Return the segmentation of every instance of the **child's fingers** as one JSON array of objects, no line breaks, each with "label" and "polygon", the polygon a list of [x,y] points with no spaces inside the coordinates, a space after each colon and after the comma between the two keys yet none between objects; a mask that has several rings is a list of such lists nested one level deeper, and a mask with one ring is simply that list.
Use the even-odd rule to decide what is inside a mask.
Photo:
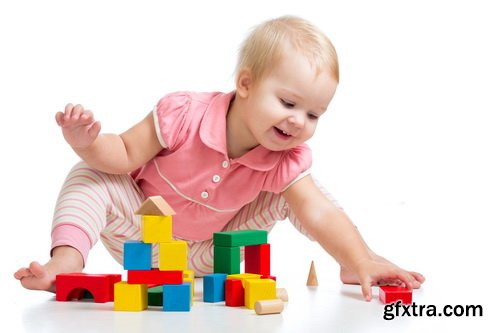
[{"label": "child's fingers", "polygon": [[64,112],[64,114],[68,114],[71,113],[72,110],[74,106],[72,103],[67,103],[69,104],[66,104]]},{"label": "child's fingers", "polygon": [[415,280],[419,282],[420,285],[422,283],[425,282],[425,277],[421,274],[417,272],[410,272],[410,273],[415,279]]},{"label": "child's fingers", "polygon": [[84,109],[82,105],[78,104],[72,109],[71,115],[69,119],[78,120],[84,111]]},{"label": "child's fingers", "polygon": [[64,112],[57,112],[55,118],[58,125],[62,127],[75,126],[73,125],[82,126],[91,125],[94,121],[93,113],[89,110],[86,110],[80,105],[73,106],[72,104],[67,104]]},{"label": "child's fingers", "polygon": [[413,276],[408,272],[404,271],[403,271],[398,274],[398,279],[399,279],[404,283],[406,288],[411,289],[409,290],[413,289],[413,285],[417,282]]},{"label": "child's fingers", "polygon": [[372,289],[371,287],[372,283],[370,279],[364,278],[366,279],[362,279],[361,283],[362,293],[365,300],[369,302],[372,298]]},{"label": "child's fingers", "polygon": [[64,117],[64,113],[62,112],[57,112],[55,116],[56,123],[60,126],[62,126]]},{"label": "child's fingers", "polygon": [[84,111],[81,116],[83,118],[93,118],[94,115],[93,115],[92,111],[88,110],[84,110]]},{"label": "child's fingers", "polygon": [[84,110],[83,106],[80,104],[74,105],[70,103],[66,105],[64,113],[64,119],[65,121],[74,120],[78,119]]},{"label": "child's fingers", "polygon": [[64,117],[64,121],[71,119],[72,114],[75,107],[73,104],[70,103],[65,106]]},{"label": "child's fingers", "polygon": [[101,125],[99,121],[95,121],[88,130],[89,136],[93,138],[97,137],[101,129]]}]

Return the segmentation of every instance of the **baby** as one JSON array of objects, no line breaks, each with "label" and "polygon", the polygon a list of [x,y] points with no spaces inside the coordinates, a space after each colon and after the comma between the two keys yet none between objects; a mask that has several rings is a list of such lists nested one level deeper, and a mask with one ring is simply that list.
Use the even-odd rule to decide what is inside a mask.
[{"label": "baby", "polygon": [[[371,286],[382,283],[400,284],[417,289],[425,280],[421,274],[404,270],[372,252],[347,216],[312,179],[309,170],[312,163],[311,152],[305,142],[313,136],[319,119],[326,112],[339,83],[339,72],[336,52],[330,40],[312,24],[300,18],[287,16],[267,21],[257,26],[242,44],[237,65],[234,91],[227,93],[178,92],[166,95],[143,120],[122,134],[100,134],[100,125],[91,112],[80,105],[69,104],[55,116],[65,139],[82,160],[70,172],[63,186],[56,205],[53,222],[51,259],[44,265],[34,262],[13,274],[25,288],[55,291],[55,274],[83,270],[90,249],[100,238],[117,262],[123,263],[123,241],[141,238],[140,217],[133,214],[147,196],[160,195],[177,211],[173,225],[173,238],[187,240],[189,248],[189,266],[198,276],[213,272],[212,233],[218,231],[253,229],[271,230],[277,221],[288,218],[299,231],[318,242],[341,266],[341,280],[345,283],[360,283],[365,300],[372,300]],[[158,255],[155,247],[153,259],[156,266]]]}]

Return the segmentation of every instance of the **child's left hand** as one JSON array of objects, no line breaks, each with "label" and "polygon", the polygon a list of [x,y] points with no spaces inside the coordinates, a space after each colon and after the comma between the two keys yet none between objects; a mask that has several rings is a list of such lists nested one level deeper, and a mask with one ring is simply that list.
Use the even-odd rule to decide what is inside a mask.
[{"label": "child's left hand", "polygon": [[367,301],[371,301],[372,297],[371,287],[375,285],[398,285],[403,286],[409,289],[418,288],[425,279],[421,274],[404,270],[393,264],[391,262],[378,260],[373,258],[371,259],[367,259],[361,262],[356,266],[355,270],[362,288],[362,294]]}]

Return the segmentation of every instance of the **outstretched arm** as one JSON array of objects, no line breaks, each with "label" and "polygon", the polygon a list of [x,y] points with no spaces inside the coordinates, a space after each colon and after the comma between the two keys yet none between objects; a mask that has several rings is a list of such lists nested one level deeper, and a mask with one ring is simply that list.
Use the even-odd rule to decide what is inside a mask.
[{"label": "outstretched arm", "polygon": [[121,174],[130,172],[143,165],[161,151],[162,147],[157,138],[152,113],[151,113],[144,119],[125,132],[119,135],[113,134],[99,134],[101,127],[99,122],[95,120],[91,111],[85,109],[80,105],[73,106],[72,104],[68,104],[63,112],[56,113],[56,122],[62,129],[64,137],[76,153],[88,164],[94,168],[104,172],[116,174]]},{"label": "outstretched arm", "polygon": [[333,257],[338,261],[341,266],[345,267],[356,274],[362,287],[362,293],[366,300],[372,300],[371,286],[383,281],[393,281],[398,280],[403,282],[409,289],[418,284],[413,275],[389,262],[381,262],[374,259],[372,253],[355,227],[344,212],[328,200],[315,184],[310,176],[306,176],[288,188],[283,194],[290,207],[308,233]]}]

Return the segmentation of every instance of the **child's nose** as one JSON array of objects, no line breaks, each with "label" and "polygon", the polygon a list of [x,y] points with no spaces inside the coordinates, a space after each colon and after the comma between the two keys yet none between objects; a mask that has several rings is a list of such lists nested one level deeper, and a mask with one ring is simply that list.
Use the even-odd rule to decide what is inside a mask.
[{"label": "child's nose", "polygon": [[304,127],[305,121],[305,117],[300,113],[296,113],[288,118],[288,121],[296,128],[301,129]]}]

